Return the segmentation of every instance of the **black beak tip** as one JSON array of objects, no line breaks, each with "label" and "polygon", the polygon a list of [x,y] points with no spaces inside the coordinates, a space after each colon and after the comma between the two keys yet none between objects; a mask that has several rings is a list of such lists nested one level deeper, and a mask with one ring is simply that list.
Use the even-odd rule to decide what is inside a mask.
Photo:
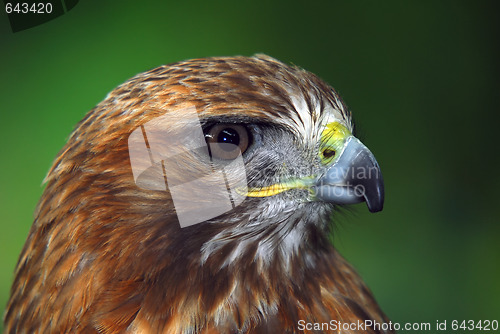
[{"label": "black beak tip", "polygon": [[384,189],[384,185],[381,181],[375,188],[368,192],[364,195],[367,206],[370,212],[373,213],[378,212],[383,210],[385,193]]},{"label": "black beak tip", "polygon": [[367,205],[370,212],[373,213],[379,212],[383,210],[383,202],[381,202],[376,204],[368,202],[367,201]]}]

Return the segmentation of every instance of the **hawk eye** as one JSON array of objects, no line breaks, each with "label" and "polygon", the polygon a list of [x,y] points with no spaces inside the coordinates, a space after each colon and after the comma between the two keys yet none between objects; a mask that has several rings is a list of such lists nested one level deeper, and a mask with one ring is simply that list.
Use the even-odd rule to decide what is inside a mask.
[{"label": "hawk eye", "polygon": [[237,124],[217,124],[208,128],[208,131],[205,131],[205,137],[211,157],[224,160],[230,160],[234,159],[245,152],[249,145],[250,139],[250,135],[247,128],[245,126]]}]

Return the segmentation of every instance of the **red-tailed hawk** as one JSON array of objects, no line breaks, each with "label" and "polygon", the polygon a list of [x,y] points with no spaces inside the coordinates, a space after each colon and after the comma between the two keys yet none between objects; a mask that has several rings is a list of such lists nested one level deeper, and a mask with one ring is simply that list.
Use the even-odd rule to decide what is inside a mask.
[{"label": "red-tailed hawk", "polygon": [[388,321],[360,277],[335,249],[329,239],[339,206],[365,201],[371,212],[383,210],[384,190],[380,168],[371,152],[354,136],[351,115],[335,90],[312,74],[263,55],[248,57],[196,59],[160,67],[136,76],[115,89],[80,122],[55,161],[46,179],[47,185],[36,211],[34,222],[19,260],[5,318],[5,333],[267,333],[384,332],[382,327],[352,327],[368,320],[382,325]]}]

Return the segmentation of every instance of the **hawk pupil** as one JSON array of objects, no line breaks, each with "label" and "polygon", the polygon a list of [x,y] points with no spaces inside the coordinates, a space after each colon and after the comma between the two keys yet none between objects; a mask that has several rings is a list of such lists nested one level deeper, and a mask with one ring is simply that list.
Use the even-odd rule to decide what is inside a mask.
[{"label": "hawk pupil", "polygon": [[[217,142],[222,143],[232,144],[238,146],[240,142],[240,137],[238,133],[235,129],[230,128],[226,128],[221,131],[217,137]],[[233,150],[233,148],[227,147],[226,148],[224,144],[222,148],[223,150],[229,151]]]}]

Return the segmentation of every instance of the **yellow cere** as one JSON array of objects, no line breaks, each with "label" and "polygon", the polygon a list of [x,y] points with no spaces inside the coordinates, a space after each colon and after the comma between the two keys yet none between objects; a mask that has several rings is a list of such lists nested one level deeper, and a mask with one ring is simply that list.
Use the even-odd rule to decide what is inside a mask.
[{"label": "yellow cere", "polygon": [[[346,140],[351,134],[347,127],[338,122],[332,122],[327,124],[321,135],[321,143],[320,145],[319,156],[323,164],[327,165],[331,163],[338,157],[342,150]],[[294,179],[264,187],[254,188],[248,188],[246,195],[248,197],[266,197],[276,195],[285,191],[293,189],[310,189],[315,180],[314,175],[300,179]]]},{"label": "yellow cere", "polygon": [[342,124],[338,122],[332,122],[327,124],[321,135],[321,142],[320,146],[319,155],[322,163],[326,165],[331,163],[341,152],[345,142],[348,137],[351,136],[351,132]]}]

